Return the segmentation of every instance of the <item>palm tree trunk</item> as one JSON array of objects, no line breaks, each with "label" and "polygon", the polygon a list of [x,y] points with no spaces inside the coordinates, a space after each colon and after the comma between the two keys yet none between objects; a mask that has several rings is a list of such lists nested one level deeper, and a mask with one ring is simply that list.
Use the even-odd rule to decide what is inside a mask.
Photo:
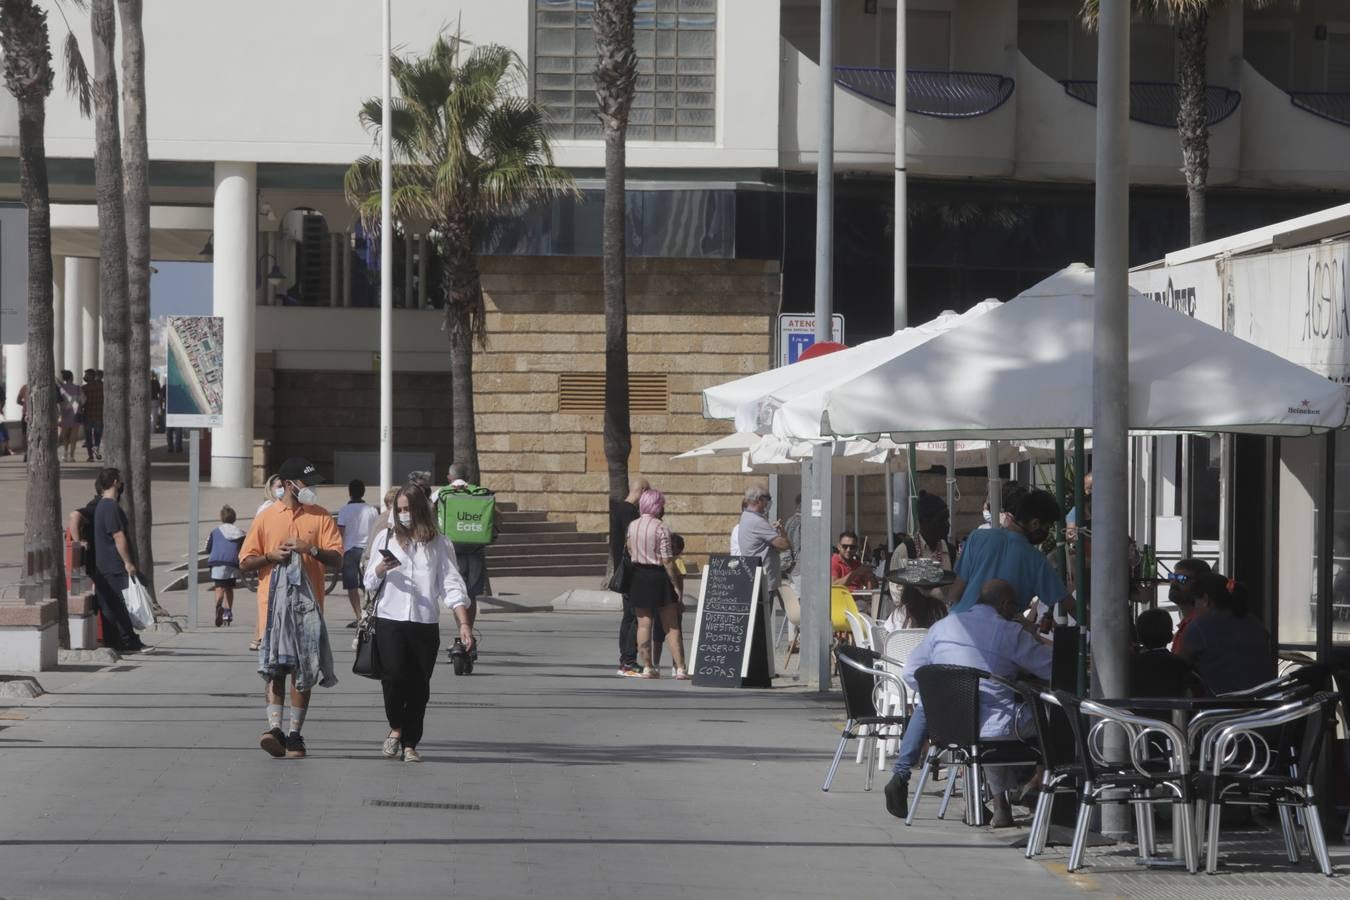
[{"label": "palm tree trunk", "polygon": [[1176,26],[1179,49],[1178,80],[1178,126],[1187,190],[1189,217],[1189,237],[1191,246],[1206,241],[1206,186],[1209,164],[1207,113],[1207,88],[1206,61],[1208,12],[1197,5],[1180,15]]},{"label": "palm tree trunk", "polygon": [[472,229],[464,222],[451,219],[446,228],[446,235],[441,245],[444,277],[447,285],[446,329],[451,349],[452,444],[454,460],[467,468],[466,480],[474,484],[481,483],[476,441],[476,426],[474,414],[473,347],[475,339],[482,341],[481,307],[483,303],[481,279],[473,252]]},{"label": "palm tree trunk", "polygon": [[20,101],[20,179],[23,200],[28,209],[28,409],[32,415],[27,430],[28,459],[25,498],[25,560],[41,581],[36,586],[39,600],[54,596],[58,602],[59,645],[69,647],[66,585],[61,527],[61,505],[57,445],[57,404],[54,361],[54,323],[49,192],[44,140],[45,98],[30,96]]},{"label": "palm tree trunk", "polygon": [[123,104],[126,119],[123,140],[124,203],[127,241],[130,332],[128,370],[130,393],[129,415],[130,485],[134,515],[131,525],[138,556],[137,562],[144,584],[154,593],[150,451],[151,447],[150,346],[150,240],[144,39],[142,24],[142,0],[117,0],[122,28]]},{"label": "palm tree trunk", "polygon": [[[129,420],[129,326],[127,252],[116,69],[114,60],[115,24],[112,0],[92,0],[91,7],[94,58],[95,152],[95,175],[100,244],[100,304],[105,353],[104,455],[108,466],[117,468],[131,484]],[[134,521],[134,493],[123,496],[129,519]]]},{"label": "palm tree trunk", "polygon": [[625,195],[626,127],[621,129],[607,128],[605,143],[605,192],[603,216],[603,280],[605,327],[605,404],[603,440],[609,475],[609,495],[612,500],[621,500],[627,495],[632,438],[631,434],[626,287],[626,199]]}]

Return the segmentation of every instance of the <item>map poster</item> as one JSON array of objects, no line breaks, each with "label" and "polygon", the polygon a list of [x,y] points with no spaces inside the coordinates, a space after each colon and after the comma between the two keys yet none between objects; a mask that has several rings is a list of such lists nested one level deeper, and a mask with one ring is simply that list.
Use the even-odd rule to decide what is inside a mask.
[{"label": "map poster", "polygon": [[166,426],[172,428],[204,428],[217,427],[222,424],[223,352],[223,318],[207,316],[169,316],[165,330],[167,367],[166,404]]}]

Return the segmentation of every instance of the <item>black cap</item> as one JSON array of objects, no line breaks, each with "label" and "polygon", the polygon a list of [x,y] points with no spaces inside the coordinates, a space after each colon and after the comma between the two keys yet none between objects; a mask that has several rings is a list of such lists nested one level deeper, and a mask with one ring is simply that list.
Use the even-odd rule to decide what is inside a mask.
[{"label": "black cap", "polygon": [[323,484],[326,480],[321,476],[316,467],[304,458],[295,457],[286,460],[281,466],[278,472],[279,477],[285,481],[300,481],[307,485]]}]

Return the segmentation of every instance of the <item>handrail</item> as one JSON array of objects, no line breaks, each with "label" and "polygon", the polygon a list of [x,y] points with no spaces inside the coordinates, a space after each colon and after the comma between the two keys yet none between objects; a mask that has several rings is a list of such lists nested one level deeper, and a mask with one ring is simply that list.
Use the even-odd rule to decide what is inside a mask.
[{"label": "handrail", "polygon": [[[1176,127],[1179,103],[1177,84],[1172,82],[1135,81],[1130,83],[1130,119],[1146,124],[1169,128]],[[1241,92],[1221,86],[1208,86],[1206,97],[1206,123],[1211,126],[1223,121],[1236,111],[1241,101]],[[1093,106],[1097,104],[1097,82],[1093,80],[1064,80],[1060,82],[1069,96]]]},{"label": "handrail", "polygon": [[1321,118],[1346,126],[1350,126],[1350,93],[1340,92],[1288,91],[1290,98],[1293,105]]},{"label": "handrail", "polygon": [[[1015,79],[996,73],[916,69],[906,69],[906,112],[918,115],[948,119],[973,118],[988,114],[1002,106],[1014,94]],[[896,69],[890,68],[835,66],[835,83],[854,93],[893,107],[896,103]]]}]

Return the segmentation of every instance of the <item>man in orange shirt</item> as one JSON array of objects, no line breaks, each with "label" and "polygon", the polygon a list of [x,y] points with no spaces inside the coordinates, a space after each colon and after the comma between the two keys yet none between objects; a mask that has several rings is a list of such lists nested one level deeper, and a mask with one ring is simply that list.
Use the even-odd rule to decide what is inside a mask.
[{"label": "man in orange shirt", "polygon": [[[259,572],[258,602],[261,630],[266,634],[272,576],[278,565],[289,566],[293,555],[299,555],[305,578],[322,615],[325,566],[341,566],[342,538],[328,510],[317,505],[312,485],[323,483],[316,468],[306,460],[293,458],[284,462],[278,473],[285,490],[284,495],[255,518],[240,550],[240,568],[245,572]],[[296,671],[291,670],[289,735],[281,730],[286,674],[265,675],[268,730],[260,737],[260,746],[274,757],[304,758],[306,750],[300,734],[309,701],[310,689],[298,690],[296,683]]]}]

